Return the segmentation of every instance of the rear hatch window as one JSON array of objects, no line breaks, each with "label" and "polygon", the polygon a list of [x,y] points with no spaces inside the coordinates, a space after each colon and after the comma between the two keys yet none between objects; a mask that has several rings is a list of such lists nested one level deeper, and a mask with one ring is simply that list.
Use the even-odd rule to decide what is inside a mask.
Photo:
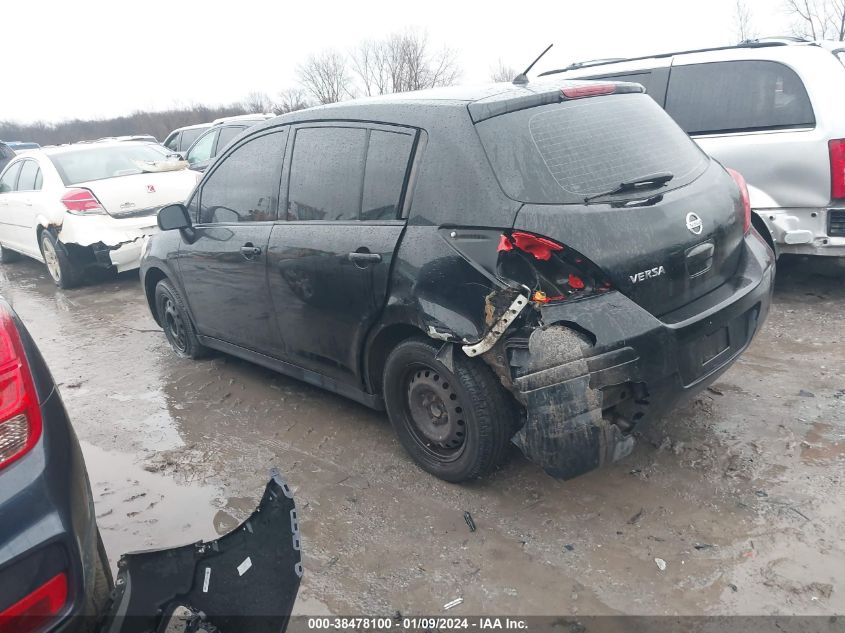
[{"label": "rear hatch window", "polygon": [[143,173],[150,170],[149,163],[161,162],[167,155],[167,150],[161,146],[150,144],[124,144],[126,145],[100,147],[92,146],[53,154],[49,156],[66,186],[87,182]]},{"label": "rear hatch window", "polygon": [[547,204],[584,203],[584,198],[614,189],[621,183],[668,171],[674,176],[663,192],[690,183],[706,169],[708,158],[652,99],[644,94],[621,94],[579,99],[517,111],[483,121],[476,126],[486,152],[502,188],[509,197],[526,203]]}]

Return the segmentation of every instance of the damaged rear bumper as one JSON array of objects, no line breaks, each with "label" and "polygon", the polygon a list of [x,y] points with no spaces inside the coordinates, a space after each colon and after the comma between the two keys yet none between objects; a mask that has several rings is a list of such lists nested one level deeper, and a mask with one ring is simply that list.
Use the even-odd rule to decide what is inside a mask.
[{"label": "damaged rear bumper", "polygon": [[746,349],[768,314],[773,286],[774,255],[754,231],[746,237],[741,264],[733,280],[680,309],[657,318],[620,293],[613,292],[569,304],[547,304],[540,309],[543,326],[521,336],[518,330],[504,344],[513,377],[513,392],[526,408],[526,423],[513,439],[527,457],[553,476],[566,480],[628,455],[634,449],[633,426],[662,415],[686,401],[717,379]]},{"label": "damaged rear bumper", "polygon": [[116,218],[109,215],[99,214],[89,216],[66,214],[63,222],[57,233],[58,240],[67,246],[72,254],[80,248],[89,249],[93,254],[93,261],[80,263],[92,263],[104,266],[112,266],[119,272],[138,268],[144,244],[151,236],[158,232],[156,215],[147,215],[138,217]]}]

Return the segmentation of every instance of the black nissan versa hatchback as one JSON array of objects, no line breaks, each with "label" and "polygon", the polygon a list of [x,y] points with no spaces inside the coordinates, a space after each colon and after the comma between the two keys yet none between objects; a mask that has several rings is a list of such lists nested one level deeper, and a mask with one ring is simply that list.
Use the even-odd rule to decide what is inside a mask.
[{"label": "black nissan versa hatchback", "polygon": [[210,348],[234,354],[386,411],[403,445],[423,469],[456,483],[488,473],[500,462],[510,441],[554,477],[570,478],[630,453],[635,425],[666,412],[713,381],[746,348],[769,312],[774,255],[750,225],[748,194],[742,178],[706,156],[637,84],[558,81],[427,91],[343,103],[278,117],[248,131],[233,143],[206,174],[186,206],[174,205],[159,211],[160,232],[146,246],[140,271],[150,308],[177,354],[197,359]]}]

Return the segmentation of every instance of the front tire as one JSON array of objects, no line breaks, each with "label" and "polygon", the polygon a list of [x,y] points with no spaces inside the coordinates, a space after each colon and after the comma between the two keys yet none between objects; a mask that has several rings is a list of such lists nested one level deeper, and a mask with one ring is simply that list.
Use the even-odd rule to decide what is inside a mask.
[{"label": "front tire", "polygon": [[155,291],[155,303],[159,321],[163,328],[167,339],[176,354],[185,358],[198,359],[208,355],[208,348],[201,344],[197,337],[195,328],[181,296],[168,279],[163,279],[157,283]]},{"label": "front tire", "polygon": [[20,253],[9,249],[1,245],[0,246],[0,263],[6,264],[9,263],[13,263],[19,261],[21,257]]},{"label": "front tire", "polygon": [[39,241],[43,258],[50,274],[57,286],[64,289],[75,287],[81,283],[83,275],[82,269],[71,260],[65,248],[52,234],[49,230],[43,230]]},{"label": "front tire", "polygon": [[479,359],[469,359],[455,353],[452,372],[436,358],[438,347],[424,338],[412,338],[397,345],[387,358],[383,379],[383,392],[388,415],[402,445],[424,470],[446,481],[458,483],[487,475],[502,463],[512,435],[516,413],[514,404],[490,368]]}]

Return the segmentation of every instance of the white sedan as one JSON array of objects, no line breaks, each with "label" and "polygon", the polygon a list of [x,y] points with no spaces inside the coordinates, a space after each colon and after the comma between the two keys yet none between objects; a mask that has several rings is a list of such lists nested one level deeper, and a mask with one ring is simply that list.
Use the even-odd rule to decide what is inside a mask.
[{"label": "white sedan", "polygon": [[168,204],[185,201],[201,176],[186,168],[187,163],[168,158],[166,148],[155,144],[136,142],[97,142],[44,148],[19,153],[0,174],[0,259],[4,264],[15,260],[22,254],[45,263],[56,284],[64,289],[81,283],[84,270],[90,266],[114,267],[118,272],[137,268],[144,241],[157,230],[156,213],[159,208]]}]

